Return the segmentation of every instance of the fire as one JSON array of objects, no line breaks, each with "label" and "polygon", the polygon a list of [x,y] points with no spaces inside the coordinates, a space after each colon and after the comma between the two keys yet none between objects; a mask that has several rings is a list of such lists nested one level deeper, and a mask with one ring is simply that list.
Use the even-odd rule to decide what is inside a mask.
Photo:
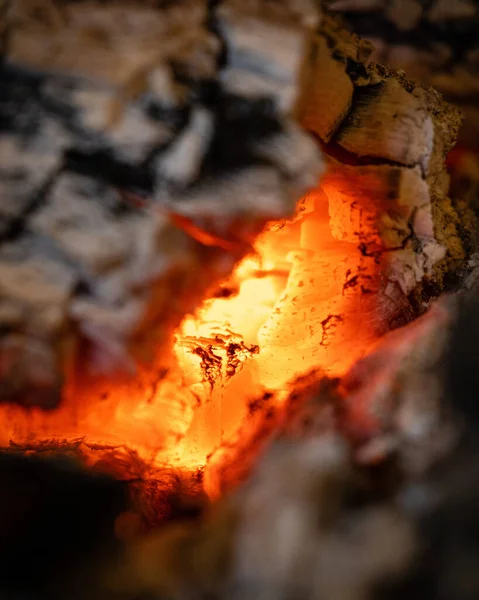
[{"label": "fire", "polygon": [[35,410],[28,412],[19,407],[2,407],[0,415],[3,425],[0,441],[1,445],[18,444],[24,447],[72,441],[83,444],[94,456],[96,451],[107,448],[126,448],[137,453],[143,462],[160,467],[166,465],[191,470],[207,466],[209,456],[234,434],[247,418],[248,402],[270,390],[279,403],[295,378],[316,367],[331,375],[339,376],[372,345],[375,337],[365,320],[368,299],[361,291],[361,282],[373,280],[376,268],[373,260],[362,255],[355,243],[335,239],[330,226],[327,195],[319,190],[299,201],[296,216],[290,221],[271,224],[256,240],[254,253],[238,264],[231,277],[220,286],[195,314],[186,316],[176,334],[170,361],[158,356],[158,367],[152,371],[139,371],[134,377],[123,375],[116,378],[88,380],[76,373],[72,375],[63,405],[51,414]]}]

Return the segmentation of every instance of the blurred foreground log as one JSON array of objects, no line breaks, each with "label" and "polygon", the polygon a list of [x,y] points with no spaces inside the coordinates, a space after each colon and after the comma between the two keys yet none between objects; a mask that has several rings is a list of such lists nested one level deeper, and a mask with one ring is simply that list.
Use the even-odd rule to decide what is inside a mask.
[{"label": "blurred foreground log", "polygon": [[[268,220],[291,216],[297,199],[316,182],[321,171],[320,149],[290,118],[305,41],[318,16],[305,0],[299,9],[286,3],[266,15],[259,6],[242,9],[237,2],[227,2],[217,14],[206,0],[189,0],[162,5],[113,2],[29,2],[13,2],[7,16],[7,44],[0,71],[0,399],[53,407],[61,397],[63,375],[78,362],[101,371],[134,369],[136,362],[151,363],[162,355],[167,363],[171,334],[184,315],[193,310],[211,286],[228,275],[236,261],[251,249],[251,242]],[[284,53],[271,52],[282,45]]]},{"label": "blurred foreground log", "polygon": [[[269,407],[282,413],[269,442],[242,485],[224,496],[198,524],[177,524],[132,541],[126,548],[123,561],[106,579],[109,589],[135,597],[144,593],[171,600],[200,597],[283,599],[294,597],[360,600],[384,598],[418,597],[426,589],[430,599],[474,599],[479,585],[475,566],[479,553],[477,538],[477,430],[479,423],[474,391],[477,382],[478,352],[468,339],[477,332],[477,301],[468,307],[451,299],[437,305],[418,321],[386,336],[371,356],[354,368],[341,383],[343,399],[330,400],[334,385],[310,385],[291,395],[283,408]],[[345,423],[367,424],[359,414],[366,406],[358,400],[368,397],[367,409],[377,416],[387,415],[368,441],[355,442],[347,430],[344,437],[339,433]],[[241,469],[249,444],[239,435],[236,466]]]}]

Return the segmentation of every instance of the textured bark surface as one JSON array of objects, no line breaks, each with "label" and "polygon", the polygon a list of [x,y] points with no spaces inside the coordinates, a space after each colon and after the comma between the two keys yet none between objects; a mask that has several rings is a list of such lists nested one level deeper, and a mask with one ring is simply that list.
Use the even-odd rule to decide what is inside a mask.
[{"label": "textured bark surface", "polygon": [[[341,17],[343,23],[353,31],[372,41],[375,47],[374,60],[405,71],[414,80],[433,87],[443,94],[446,99],[460,108],[464,116],[464,121],[459,133],[459,146],[448,159],[451,175],[451,188],[450,193],[455,205],[466,220],[472,219],[467,209],[472,207],[477,215],[479,204],[479,176],[478,145],[479,121],[477,76],[479,71],[477,29],[479,22],[479,4],[474,0],[325,0],[322,5]],[[471,244],[478,244],[475,238]]]},{"label": "textured bark surface", "polygon": [[308,82],[299,107],[299,121],[320,138],[325,156],[329,158],[327,171],[322,179],[322,186],[329,198],[331,225],[336,238],[351,241],[357,241],[366,255],[374,256],[381,265],[382,280],[378,292],[381,305],[378,321],[399,322],[408,311],[408,296],[419,293],[423,282],[429,280],[441,289],[444,274],[449,275],[460,267],[466,255],[463,237],[464,225],[448,197],[449,180],[445,166],[446,155],[454,145],[461,121],[459,112],[432,89],[413,83],[402,74],[369,61],[373,50],[370,43],[346,32],[335,20],[325,16],[311,47],[309,69],[304,75]]},{"label": "textured bark surface", "polygon": [[[201,0],[166,4],[122,2],[13,2],[6,16],[6,43],[0,73],[2,92],[0,103],[0,380],[0,399],[52,407],[60,400],[63,375],[81,355],[83,363],[98,370],[133,369],[137,361],[150,363],[162,353],[167,356],[171,333],[185,314],[193,310],[212,284],[229,274],[234,263],[251,248],[251,241],[268,220],[291,215],[298,197],[317,181],[321,168],[320,149],[289,117],[297,90],[296,81],[308,32],[317,17],[312,7],[281,4],[266,14],[260,5],[225,2],[218,12]],[[280,39],[285,52],[272,54]]]}]

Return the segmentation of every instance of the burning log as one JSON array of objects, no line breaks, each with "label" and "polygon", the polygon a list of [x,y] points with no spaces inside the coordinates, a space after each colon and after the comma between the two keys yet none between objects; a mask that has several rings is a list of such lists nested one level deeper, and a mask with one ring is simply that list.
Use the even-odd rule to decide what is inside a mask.
[{"label": "burning log", "polygon": [[[470,390],[476,389],[477,353],[464,340],[464,330],[478,325],[470,314],[457,328],[455,301],[440,302],[404,328],[389,330],[418,316],[451,277],[465,270],[468,225],[449,198],[445,158],[454,144],[460,122],[458,112],[433,91],[371,61],[372,45],[344,31],[333,18],[320,18],[313,2],[182,1],[178,3],[53,0],[12,2],[1,32],[0,108],[0,401],[55,407],[66,388],[66,401],[52,412],[1,406],[0,505],[28,529],[36,490],[42,489],[41,520],[32,524],[33,534],[62,530],[55,508],[65,500],[82,528],[84,498],[95,526],[101,508],[90,497],[105,494],[104,539],[122,553],[108,551],[85,586],[77,585],[87,563],[68,564],[67,583],[50,584],[63,566],[36,569],[42,585],[20,586],[6,578],[37,544],[0,522],[6,577],[0,577],[0,593],[44,592],[52,597],[129,599],[146,598],[319,598],[369,600],[393,577],[401,589],[447,567],[446,584],[456,588],[462,572],[448,556],[452,539],[436,533],[442,519],[454,527],[459,505],[473,524],[462,474],[454,494],[454,467],[469,476],[477,474],[477,461],[466,452],[477,447],[475,395],[461,386],[463,371]],[[419,17],[414,0],[399,27],[412,27]],[[58,463],[58,456],[75,456],[91,473]],[[437,553],[421,546],[423,530],[440,542]],[[462,438],[455,399],[470,421]],[[85,554],[98,539],[94,537],[83,544]],[[91,377],[93,367],[108,374]]]},{"label": "burning log", "polygon": [[[0,317],[0,399],[49,408],[59,403],[65,373],[76,369],[78,360],[99,370],[132,369],[137,362],[151,364],[161,354],[166,365],[172,332],[212,286],[228,275],[236,261],[251,249],[251,242],[267,221],[291,215],[298,197],[316,183],[321,169],[320,151],[289,117],[296,92],[295,79],[302,60],[302,46],[316,17],[313,9],[299,11],[286,3],[266,18],[254,9],[239,10],[235,2],[226,3],[218,14],[204,1],[196,0],[161,7],[121,3],[14,2],[6,16],[7,41],[1,65],[0,138],[1,169],[0,246],[1,294]],[[285,53],[272,55],[261,39],[264,34],[285,44]]]},{"label": "burning log", "polygon": [[[461,121],[458,111],[445,103],[435,91],[412,82],[401,74],[370,62],[373,47],[367,42],[345,32],[335,21],[325,17],[312,47],[307,86],[299,112],[300,121],[322,141],[324,154],[329,158],[328,170],[322,179],[322,186],[329,198],[331,225],[335,238],[357,242],[364,254],[376,256],[381,265],[381,278],[378,293],[380,299],[379,322],[401,321],[408,312],[408,297],[417,296],[426,279],[440,286],[443,277],[457,268],[465,258],[465,246],[461,236],[463,228],[460,218],[447,195],[449,182],[445,167],[445,159],[455,142]],[[332,110],[329,95],[332,89],[338,98]]]},{"label": "burning log", "polygon": [[[301,375],[318,368],[329,377],[342,376],[386,331],[422,313],[428,285],[436,295],[467,258],[461,232],[465,226],[448,199],[445,157],[455,140],[460,117],[434,90],[415,85],[400,74],[369,62],[371,47],[326,16],[319,25],[316,10],[283,3],[273,13],[231,0],[215,6],[195,1],[166,6],[68,3],[41,4],[38,14],[28,2],[15,3],[8,14],[8,43],[0,72],[6,92],[0,102],[5,125],[0,141],[5,157],[3,175],[3,238],[0,247],[2,333],[0,337],[1,399],[45,408],[57,405],[64,390],[67,401],[52,414],[2,407],[0,444],[33,451],[55,444],[64,449],[75,447],[84,462],[96,467],[102,456],[125,450],[124,471],[137,455],[156,468],[183,467],[187,473],[205,473],[206,488],[212,494],[228,487],[215,460],[249,419],[245,442],[267,440],[278,424],[281,404]],[[91,61],[75,54],[80,39],[87,40]],[[111,63],[100,31],[119,51]],[[195,316],[186,318],[208,294],[212,296]],[[324,161],[328,164],[319,188],[314,189]],[[265,406],[251,419],[252,405]],[[52,33],[55,51],[45,40]]]},{"label": "burning log", "polygon": [[[464,570],[472,553],[477,556],[476,541],[469,528],[476,523],[476,487],[470,488],[477,470],[477,453],[471,453],[470,442],[477,449],[477,413],[470,384],[476,382],[477,352],[470,346],[469,332],[477,328],[477,305],[458,313],[455,305],[445,302],[411,325],[388,335],[372,355],[352,370],[342,383],[352,403],[359,390],[372,390],[373,399],[383,384],[389,385],[388,397],[406,371],[410,376],[399,390],[402,399],[414,403],[420,398],[415,391],[421,386],[423,401],[436,400],[438,388],[445,408],[454,399],[469,418],[462,445],[448,448],[446,461],[435,458],[433,471],[424,462],[419,470],[410,470],[404,461],[392,487],[382,485],[380,473],[369,473],[354,457],[354,444],[338,433],[338,427],[323,412],[328,405],[341,414],[341,406],[333,398],[338,383],[317,388],[318,377],[303,381],[302,392],[289,398],[273,439],[245,483],[215,504],[197,521],[182,520],[144,535],[137,533],[121,544],[97,533],[100,543],[108,539],[112,545],[92,571],[68,565],[67,578],[59,582],[52,564],[46,571],[34,571],[54,599],[68,591],[76,598],[97,597],[132,599],[148,594],[169,599],[200,598],[207,594],[220,598],[286,598],[300,594],[312,598],[362,599],[395,597],[405,590],[430,589],[434,599],[437,582],[454,597],[469,599],[463,578],[475,585],[475,569]],[[99,488],[106,495],[101,510],[96,502],[81,507],[80,514],[88,509],[95,517],[104,509],[110,519],[126,507],[121,490],[105,478],[87,475],[69,465],[1,455],[0,471],[14,477],[15,486],[2,486],[0,502],[16,493],[16,488],[47,480],[48,486],[41,487],[50,525],[56,529],[59,522],[54,508],[69,495],[62,485],[66,476],[82,487],[82,500]],[[15,584],[13,570],[0,582],[0,591],[24,592],[27,586]],[[21,465],[34,477],[18,479],[15,463]],[[433,376],[443,387],[423,385]],[[80,572],[83,584],[70,592]],[[458,530],[468,547],[457,545]],[[414,447],[414,440],[405,437],[401,444]],[[76,507],[79,501],[77,495],[66,499]],[[435,332],[439,332],[440,339],[433,354]],[[38,593],[35,579],[27,589]],[[15,542],[22,547],[23,535]],[[428,433],[421,440],[427,446]],[[444,345],[446,336],[453,344]]]},{"label": "burning log", "polygon": [[[277,3],[267,11],[257,2],[132,4],[108,1],[13,4],[0,73],[7,94],[0,98],[2,203],[0,380],[2,399],[47,407],[57,403],[67,362],[83,393],[51,413],[2,406],[0,470],[0,506],[29,530],[18,538],[4,518],[0,526],[5,548],[0,593],[48,593],[51,598],[225,598],[369,600],[392,588],[390,599],[426,589],[434,599],[438,580],[455,600],[478,588],[467,556],[458,561],[456,527],[466,536],[476,525],[476,489],[469,499],[467,489],[477,475],[476,352],[465,332],[478,330],[476,310],[456,322],[456,302],[449,298],[401,329],[388,330],[422,313],[430,286],[442,291],[446,279],[465,267],[464,222],[448,198],[445,159],[457,135],[459,115],[433,91],[369,61],[371,47],[326,18],[319,24],[308,2]],[[64,545],[57,507],[67,502],[67,518],[74,516],[85,554],[103,538],[111,544],[87,581],[83,562],[39,564],[30,588],[8,579],[33,548],[43,549],[31,535],[50,535]],[[92,388],[77,374],[78,362],[110,369],[149,362],[154,364],[147,395],[138,376],[139,402],[131,389]],[[91,472],[27,456],[75,455]],[[28,521],[38,489],[42,490],[41,521]],[[324,160],[327,164],[320,188],[305,194],[292,218],[294,201],[315,185]],[[233,318],[234,307],[244,302],[253,284],[243,323]],[[88,538],[81,525],[90,514],[99,536]],[[182,320],[209,292],[213,296],[194,318]],[[237,265],[230,280],[224,279],[253,245],[258,254]],[[469,420],[462,434],[456,404]],[[88,45],[89,56],[77,53],[80,42]],[[96,497],[104,498],[104,522]],[[204,491],[219,498],[210,506]],[[173,354],[185,360],[172,368]]]},{"label": "burning log", "polygon": [[336,1],[326,0],[323,4],[337,15],[341,15],[342,22],[356,33],[373,42],[375,47],[374,60],[404,71],[417,82],[432,86],[444,95],[446,99],[460,108],[464,116],[464,124],[459,133],[459,144],[448,159],[452,177],[451,194],[457,209],[463,212],[472,206],[477,214],[479,171],[477,154],[479,123],[477,77],[478,70],[476,30],[479,20],[479,14],[477,4],[468,0],[426,2],[422,0],[402,1],[379,0],[372,2],[357,0]]},{"label": "burning log", "polygon": [[[332,237],[358,246],[365,259],[350,267],[343,283],[370,297],[363,308],[376,334],[407,320],[413,311],[409,298],[421,296],[425,279],[441,290],[443,277],[453,274],[466,258],[457,215],[448,198],[444,160],[455,139],[460,117],[438,95],[368,61],[372,47],[342,30],[328,17],[317,31],[318,13],[309,3],[280,5],[271,13],[230,0],[214,7],[200,1],[165,7],[72,3],[14,3],[7,15],[7,38],[1,75],[5,91],[0,108],[4,124],[2,136],[2,244],[0,250],[2,275],[1,399],[46,407],[56,406],[63,393],[65,375],[83,369],[104,372],[142,368],[166,372],[173,362],[171,337],[181,321],[252,247],[252,241],[268,220],[291,216],[296,199],[316,184],[321,168],[320,151],[292,117],[320,138],[330,166],[321,183],[329,204]],[[309,343],[323,346],[332,328],[339,331],[348,320],[339,305]],[[262,341],[274,347],[279,323],[266,324]],[[305,233],[305,248],[311,248],[311,238]],[[271,54],[272,46],[285,49]]]},{"label": "burning log", "polygon": [[[276,421],[273,439],[243,484],[214,505],[198,525],[175,525],[132,541],[126,549],[121,567],[109,574],[107,585],[135,597],[139,594],[156,594],[166,598],[200,597],[206,593],[221,598],[286,598],[299,595],[310,598],[390,598],[428,588],[431,598],[440,598],[445,588],[450,597],[470,598],[468,589],[477,589],[476,569],[467,567],[470,556],[478,556],[477,540],[468,528],[477,526],[477,486],[470,486],[477,472],[477,411],[469,385],[477,379],[477,353],[466,332],[477,329],[477,301],[465,307],[449,298],[416,322],[386,336],[372,355],[352,369],[342,382],[346,411],[336,402],[339,420],[328,429],[324,412],[334,384],[320,387],[303,382],[303,391],[291,396],[283,409],[283,417]],[[343,418],[354,420],[358,415],[347,414],[350,409],[361,410],[358,393],[369,394],[372,406],[387,398],[397,405],[384,411],[397,418],[395,435],[403,436],[398,448],[401,460],[392,485],[381,483],[381,474],[364,468],[366,456],[355,455],[351,435],[338,436],[338,424]],[[443,437],[441,445],[431,444],[431,428],[424,425],[423,416],[436,417],[443,411],[442,427],[437,420],[432,430],[455,425],[455,435]],[[399,412],[412,409],[414,414],[407,427]],[[469,419],[464,430],[457,426],[466,414]],[[465,368],[459,366],[459,355],[465,362]],[[383,423],[385,434],[393,431]],[[242,459],[246,447],[240,442]],[[364,552],[357,554],[358,543]]]},{"label": "burning log", "polygon": [[424,472],[450,450],[456,440],[459,425],[448,397],[447,384],[443,374],[446,357],[448,365],[452,363],[448,345],[455,331],[458,308],[457,298],[449,297],[435,302],[428,312],[410,323],[383,336],[364,358],[355,363],[341,379],[331,379],[316,371],[295,381],[291,386],[293,390],[283,403],[273,397],[259,399],[251,405],[250,418],[243,428],[211,457],[205,475],[208,488],[212,495],[221,496],[235,487],[238,481],[247,481],[259,455],[279,436],[284,435],[299,442],[307,438],[342,433],[350,446],[357,464],[372,465],[386,462],[392,457],[400,461],[402,471],[411,477]]}]

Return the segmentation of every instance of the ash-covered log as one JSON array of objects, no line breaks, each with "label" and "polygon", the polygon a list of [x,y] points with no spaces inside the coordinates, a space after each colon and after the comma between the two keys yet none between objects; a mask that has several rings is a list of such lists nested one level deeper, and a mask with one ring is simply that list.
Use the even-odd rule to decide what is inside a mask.
[{"label": "ash-covered log", "polygon": [[[467,223],[448,198],[449,180],[444,161],[455,143],[461,122],[459,110],[444,102],[436,91],[407,79],[404,74],[371,62],[372,44],[346,31],[334,18],[323,17],[319,32],[313,41],[310,52],[309,72],[305,70],[306,92],[299,106],[300,123],[319,137],[328,165],[321,183],[329,199],[332,234],[339,240],[356,241],[366,256],[375,256],[381,268],[378,296],[380,307],[377,313],[378,321],[400,323],[410,312],[410,301],[421,297],[426,285],[441,290],[445,280],[455,272],[464,261],[472,232],[467,233]],[[419,304],[413,301],[415,312]]]}]

